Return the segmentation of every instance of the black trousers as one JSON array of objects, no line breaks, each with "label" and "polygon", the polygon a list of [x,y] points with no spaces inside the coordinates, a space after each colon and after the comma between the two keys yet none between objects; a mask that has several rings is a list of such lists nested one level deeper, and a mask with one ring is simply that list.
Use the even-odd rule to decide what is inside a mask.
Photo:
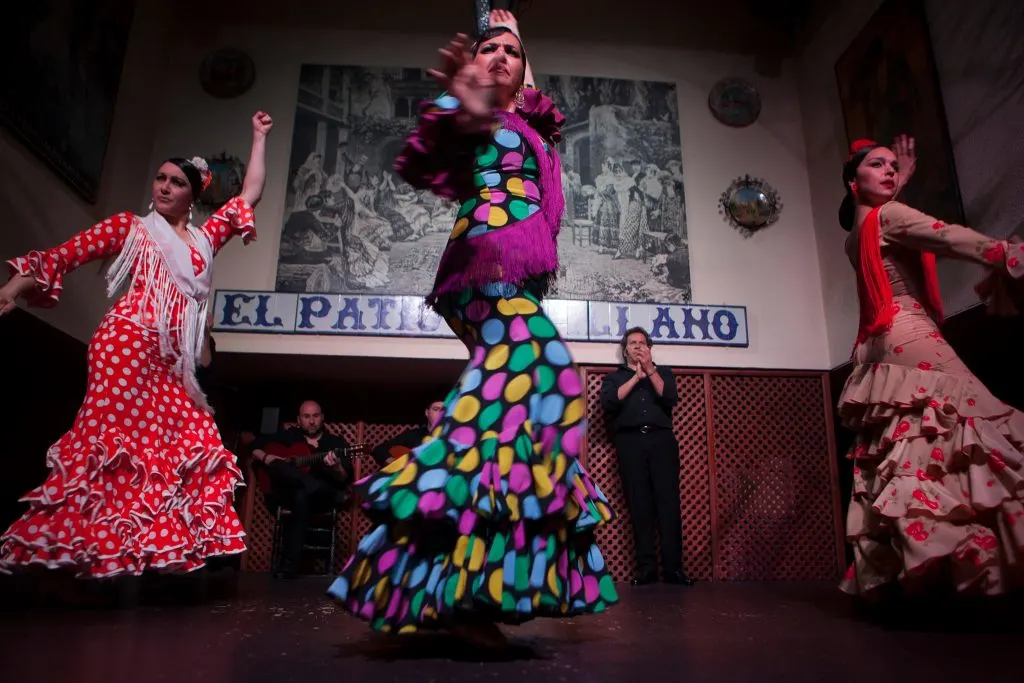
[{"label": "black trousers", "polygon": [[620,474],[633,529],[637,570],[640,574],[656,572],[655,531],[659,533],[661,544],[661,567],[665,574],[682,570],[682,527],[680,505],[679,478],[680,466],[678,445],[671,429],[661,429],[643,433],[637,430],[619,432],[615,437]]},{"label": "black trousers", "polygon": [[348,488],[325,474],[320,474],[313,470],[306,472],[286,462],[274,461],[265,468],[271,480],[273,494],[267,498],[271,508],[282,507],[291,512],[283,517],[281,564],[284,570],[293,570],[300,556],[310,517],[315,514],[325,513],[346,503],[349,496]]}]

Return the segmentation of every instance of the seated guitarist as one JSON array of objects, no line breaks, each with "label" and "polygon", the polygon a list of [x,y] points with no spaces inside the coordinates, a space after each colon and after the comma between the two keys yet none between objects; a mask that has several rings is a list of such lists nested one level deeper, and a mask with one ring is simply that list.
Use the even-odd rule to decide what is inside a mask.
[{"label": "seated guitarist", "polygon": [[293,465],[289,460],[267,452],[276,446],[288,449],[304,442],[308,445],[310,453],[349,448],[344,438],[326,432],[321,406],[314,401],[306,401],[299,407],[298,426],[270,435],[262,435],[254,441],[252,455],[257,467],[264,467],[269,478],[272,492],[267,498],[268,507],[273,510],[279,505],[292,513],[284,518],[281,561],[276,575],[279,579],[293,577],[302,548],[310,516],[327,512],[346,503],[350,497],[350,487],[355,473],[351,459],[330,453],[324,457],[321,464],[310,465],[308,472]]},{"label": "seated guitarist", "polygon": [[444,401],[438,400],[430,403],[425,410],[425,420],[424,424],[407,430],[392,439],[377,446],[371,453],[375,461],[382,467],[420,445],[442,418],[444,410]]}]

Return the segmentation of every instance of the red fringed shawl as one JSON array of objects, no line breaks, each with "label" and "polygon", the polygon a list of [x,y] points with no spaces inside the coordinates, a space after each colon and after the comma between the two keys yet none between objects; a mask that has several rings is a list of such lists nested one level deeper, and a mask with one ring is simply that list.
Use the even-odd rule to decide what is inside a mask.
[{"label": "red fringed shawl", "polygon": [[[882,264],[879,214],[882,207],[876,207],[868,214],[860,228],[859,265],[857,280],[860,305],[860,323],[857,340],[857,344],[864,342],[868,337],[882,334],[891,328],[896,309],[894,304],[891,284]],[[922,252],[921,259],[927,299],[926,304],[934,319],[941,323],[943,319],[942,303],[938,285],[935,254]]]}]

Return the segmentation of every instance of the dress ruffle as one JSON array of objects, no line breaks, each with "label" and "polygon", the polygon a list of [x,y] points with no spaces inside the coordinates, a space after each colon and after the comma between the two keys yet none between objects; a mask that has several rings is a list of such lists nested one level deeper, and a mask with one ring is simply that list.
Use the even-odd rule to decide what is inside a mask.
[{"label": "dress ruffle", "polygon": [[147,570],[192,571],[203,566],[206,557],[243,552],[245,534],[232,504],[233,491],[242,477],[231,453],[222,447],[209,448],[197,434],[183,430],[173,442],[163,442],[159,448],[144,447],[117,428],[104,428],[91,444],[83,444],[76,432],[70,432],[51,448],[47,457],[50,474],[44,483],[21,498],[31,508],[7,530],[0,556],[0,571],[35,564],[52,568],[74,568],[80,577],[103,578],[124,575],[138,575]]},{"label": "dress ruffle", "polygon": [[838,409],[845,425],[859,434],[848,456],[854,460],[854,483],[846,533],[855,550],[855,560],[841,584],[844,591],[854,594],[866,593],[897,578],[909,585],[942,561],[947,561],[958,591],[1000,594],[1019,581],[1024,559],[1024,415],[999,401],[969,377],[885,363],[857,365],[843,390]]}]

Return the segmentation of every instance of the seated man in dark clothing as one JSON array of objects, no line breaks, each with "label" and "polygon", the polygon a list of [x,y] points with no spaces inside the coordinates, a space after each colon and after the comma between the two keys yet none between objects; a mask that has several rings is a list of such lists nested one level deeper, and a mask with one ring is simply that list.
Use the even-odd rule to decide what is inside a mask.
[{"label": "seated man in dark clothing", "polygon": [[375,461],[382,467],[412,449],[420,445],[438,423],[443,415],[444,405],[443,400],[435,400],[429,404],[425,411],[425,422],[421,425],[407,430],[392,439],[377,446],[371,454]]},{"label": "seated man in dark clothing", "polygon": [[270,435],[259,436],[253,444],[254,467],[262,467],[269,477],[272,491],[266,502],[272,511],[279,506],[289,510],[290,514],[283,517],[283,539],[281,557],[277,577],[293,577],[302,548],[310,516],[343,506],[350,499],[350,488],[354,475],[354,468],[350,456],[328,453],[321,462],[311,465],[307,471],[294,465],[286,458],[279,457],[265,451],[272,443],[286,448],[305,442],[310,448],[311,454],[349,448],[344,438],[326,432],[321,407],[314,401],[306,401],[299,407],[298,426]]}]

